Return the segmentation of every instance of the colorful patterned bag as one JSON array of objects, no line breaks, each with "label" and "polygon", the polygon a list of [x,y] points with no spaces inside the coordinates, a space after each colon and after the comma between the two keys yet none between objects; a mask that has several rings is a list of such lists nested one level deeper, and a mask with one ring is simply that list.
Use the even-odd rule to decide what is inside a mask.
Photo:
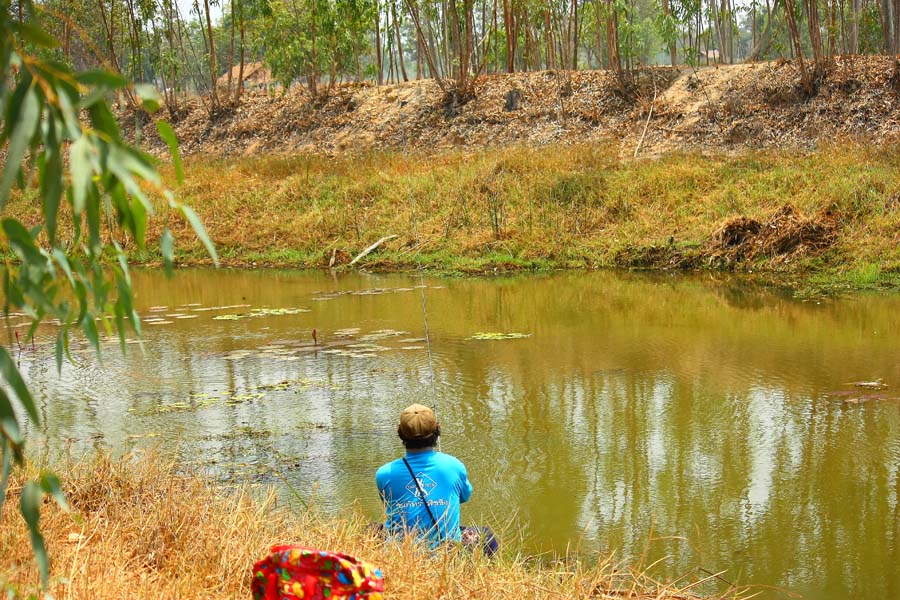
[{"label": "colorful patterned bag", "polygon": [[383,600],[384,580],[380,569],[346,554],[320,551],[290,545],[272,546],[269,556],[254,565],[253,572],[252,592],[254,600]]}]

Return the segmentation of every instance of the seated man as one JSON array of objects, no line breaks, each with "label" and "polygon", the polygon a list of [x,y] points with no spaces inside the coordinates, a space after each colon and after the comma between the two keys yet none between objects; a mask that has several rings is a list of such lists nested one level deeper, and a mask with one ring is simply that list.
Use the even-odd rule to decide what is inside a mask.
[{"label": "seated man", "polygon": [[460,504],[468,500],[472,492],[465,466],[457,458],[435,451],[434,447],[440,434],[440,428],[433,410],[420,404],[413,404],[401,413],[398,434],[406,449],[406,456],[379,467],[376,476],[376,483],[387,512],[385,527],[390,534],[399,535],[414,531],[427,538],[433,547],[445,542],[462,542],[460,522]]}]

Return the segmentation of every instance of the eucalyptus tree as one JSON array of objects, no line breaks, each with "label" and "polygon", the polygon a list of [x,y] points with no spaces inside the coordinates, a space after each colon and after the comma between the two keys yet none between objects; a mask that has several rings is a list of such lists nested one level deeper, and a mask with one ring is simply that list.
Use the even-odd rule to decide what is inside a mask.
[{"label": "eucalyptus tree", "polygon": [[[7,325],[7,344],[0,347],[0,516],[12,470],[25,462],[26,431],[42,426],[42,416],[9,350],[12,344],[8,317],[13,310],[24,313],[32,321],[26,337],[33,337],[39,324],[48,318],[59,321],[54,352],[58,369],[68,354],[71,336],[78,330],[96,351],[100,351],[101,332],[118,335],[123,353],[128,328],[140,335],[140,319],[134,307],[127,253],[118,241],[128,237],[138,249],[146,248],[147,219],[154,211],[152,192],[191,223],[216,261],[215,251],[194,212],[165,189],[151,159],[125,143],[106,99],[114,93],[128,88],[146,109],[158,109],[158,96],[152,87],[141,84],[129,85],[122,76],[106,71],[73,72],[64,62],[43,57],[60,43],[41,28],[34,5],[26,0],[14,8],[9,0],[0,0],[0,100],[4,112],[0,143],[6,158],[0,178],[0,214],[17,184],[20,200],[40,204],[41,224],[30,229],[13,217],[0,215],[0,232],[8,253],[3,271],[3,309]],[[39,523],[43,495],[49,494],[66,506],[58,478],[46,471],[24,485],[19,492],[19,509],[28,529],[44,587],[48,582],[49,562]],[[167,273],[172,271],[175,238],[166,228],[158,243]],[[158,124],[159,133],[172,147],[178,176],[182,173],[174,134],[168,124]]]},{"label": "eucalyptus tree", "polygon": [[270,5],[271,13],[257,24],[262,27],[261,37],[265,47],[265,61],[271,66],[273,74],[286,88],[296,79],[305,78],[310,93],[314,98],[320,94],[320,82],[326,75],[328,91],[344,75],[350,72],[360,73],[362,62],[361,54],[367,45],[368,26],[375,14],[374,0],[271,0]]}]

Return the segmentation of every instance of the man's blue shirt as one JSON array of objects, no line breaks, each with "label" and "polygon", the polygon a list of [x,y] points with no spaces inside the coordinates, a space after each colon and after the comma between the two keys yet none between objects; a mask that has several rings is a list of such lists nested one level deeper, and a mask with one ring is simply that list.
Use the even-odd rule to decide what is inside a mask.
[{"label": "man's blue shirt", "polygon": [[429,540],[434,544],[443,541],[460,541],[460,504],[468,500],[472,492],[472,487],[467,478],[467,471],[462,462],[452,456],[431,450],[406,453],[406,459],[415,474],[438,525],[436,530],[415,483],[402,459],[395,460],[380,467],[376,474],[376,481],[379,492],[386,506],[387,518],[385,525],[389,532],[396,534],[412,530],[427,532]]}]

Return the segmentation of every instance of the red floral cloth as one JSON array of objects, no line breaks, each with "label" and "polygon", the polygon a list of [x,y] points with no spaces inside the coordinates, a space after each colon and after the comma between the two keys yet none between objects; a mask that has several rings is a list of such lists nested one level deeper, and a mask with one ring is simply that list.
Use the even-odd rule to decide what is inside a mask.
[{"label": "red floral cloth", "polygon": [[346,554],[322,551],[289,545],[272,546],[269,556],[254,565],[253,572],[252,592],[254,600],[383,600],[384,579],[380,569]]}]

